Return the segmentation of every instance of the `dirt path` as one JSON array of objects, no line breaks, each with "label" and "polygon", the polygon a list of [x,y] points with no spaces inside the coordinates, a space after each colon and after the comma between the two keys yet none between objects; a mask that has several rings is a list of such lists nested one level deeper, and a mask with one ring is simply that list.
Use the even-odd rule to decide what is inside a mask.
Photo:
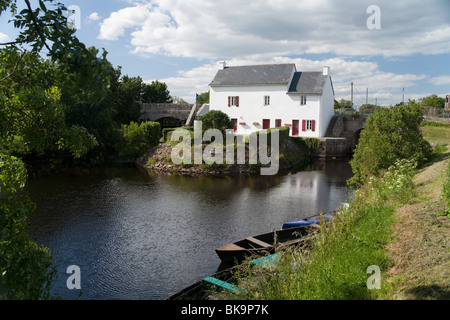
[{"label": "dirt path", "polygon": [[397,220],[394,226],[394,240],[388,247],[390,257],[392,264],[388,272],[388,281],[392,286],[388,299],[450,299],[450,219],[445,216],[438,217],[436,212],[445,210],[445,202],[441,199],[445,170],[450,160],[449,152],[428,167],[422,170],[415,178],[414,182],[417,186],[417,194],[413,203],[399,208],[396,213]]}]

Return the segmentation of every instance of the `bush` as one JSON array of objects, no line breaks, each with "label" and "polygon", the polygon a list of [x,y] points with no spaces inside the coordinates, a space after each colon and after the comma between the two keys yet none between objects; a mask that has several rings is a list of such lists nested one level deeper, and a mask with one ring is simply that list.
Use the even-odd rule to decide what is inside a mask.
[{"label": "bush", "polygon": [[391,110],[384,108],[378,110],[368,118],[365,127],[361,133],[360,140],[355,150],[353,159],[350,162],[354,175],[348,182],[350,186],[359,186],[365,183],[370,176],[378,176],[382,171],[387,169],[400,159],[410,159],[418,165],[423,165],[427,160],[431,153],[431,148],[428,142],[424,140],[420,127],[423,117],[420,107],[417,103],[411,100],[408,104],[397,107]]},{"label": "bush", "polygon": [[266,133],[267,135],[267,142],[270,146],[271,140],[271,136],[272,132],[277,131],[279,132],[279,142],[282,143],[280,142],[289,138],[289,135],[290,129],[288,126],[284,126],[284,127],[273,128],[257,131],[250,134],[251,135],[256,135],[258,138],[259,141],[259,135],[263,134],[261,133]]},{"label": "bush", "polygon": [[210,111],[204,115],[199,117],[199,120],[202,121],[202,133],[209,129],[216,129],[220,130],[224,134],[226,133],[226,129],[230,129],[232,128],[232,124],[230,119],[227,114],[221,111],[217,110],[214,110]]},{"label": "bush", "polygon": [[127,159],[135,159],[140,156],[144,154],[147,150],[154,146],[158,144],[160,136],[161,128],[159,122],[145,122],[139,125],[137,122],[132,122],[128,125],[122,125],[123,139],[124,139],[119,145],[119,157]]}]

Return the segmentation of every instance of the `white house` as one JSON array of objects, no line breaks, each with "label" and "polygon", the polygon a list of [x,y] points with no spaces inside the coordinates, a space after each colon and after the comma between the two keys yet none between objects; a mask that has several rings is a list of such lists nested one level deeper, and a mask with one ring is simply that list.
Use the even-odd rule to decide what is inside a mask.
[{"label": "white house", "polygon": [[325,67],[319,72],[297,72],[295,64],[277,64],[228,67],[224,63],[224,68],[219,70],[210,84],[210,110],[220,110],[227,114],[233,122],[235,134],[245,134],[264,129],[289,125],[291,136],[310,137],[324,137],[334,112],[334,91],[329,67]]}]

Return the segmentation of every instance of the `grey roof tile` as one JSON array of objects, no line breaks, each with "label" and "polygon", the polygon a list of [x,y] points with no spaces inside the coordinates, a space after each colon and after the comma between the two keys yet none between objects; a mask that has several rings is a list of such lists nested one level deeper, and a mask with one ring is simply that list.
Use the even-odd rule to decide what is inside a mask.
[{"label": "grey roof tile", "polygon": [[289,64],[253,65],[245,66],[227,67],[224,69],[218,71],[210,86],[228,86],[251,85],[287,85],[289,82],[294,68],[295,71],[295,64]]},{"label": "grey roof tile", "polygon": [[308,94],[319,95],[323,93],[323,90],[327,76],[324,76],[322,72],[295,72],[294,76],[289,89],[288,94]]}]

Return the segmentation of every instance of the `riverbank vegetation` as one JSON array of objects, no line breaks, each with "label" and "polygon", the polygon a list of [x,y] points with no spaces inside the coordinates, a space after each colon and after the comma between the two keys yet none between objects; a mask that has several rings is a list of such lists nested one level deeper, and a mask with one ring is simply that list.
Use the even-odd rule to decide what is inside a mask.
[{"label": "riverbank vegetation", "polygon": [[[417,148],[405,147],[414,142],[400,134],[390,138],[399,145],[406,144],[402,152],[410,149],[410,154],[397,152],[395,158],[383,153],[392,151],[391,147],[377,147],[372,141],[374,133],[382,134],[390,129],[391,125],[385,121],[378,122],[377,115],[364,130],[371,131],[362,135],[358,151],[362,159],[366,159],[363,151],[385,161],[392,158],[390,165],[358,176],[359,187],[354,191],[354,198],[350,200],[348,208],[341,208],[334,221],[326,226],[322,225],[314,238],[303,246],[282,252],[279,263],[274,269],[251,267],[249,263],[243,263],[236,276],[237,286],[245,290],[239,296],[231,295],[224,298],[241,299],[346,299],[447,299],[450,286],[449,275],[450,220],[443,213],[446,209],[449,178],[446,168],[450,165],[449,154],[450,128],[442,126],[420,126],[421,114],[412,103],[389,115],[381,112],[380,120],[392,116],[398,120],[400,128],[405,128],[405,124],[412,124],[416,138],[423,135],[415,129],[431,128],[440,132],[424,132],[425,139],[435,146],[433,151],[427,147],[423,149],[424,143],[420,140]],[[380,287],[374,286],[372,274],[378,267]],[[437,144],[433,136],[439,141],[444,137],[444,144]],[[422,149],[428,153],[417,154]],[[387,128],[381,127],[383,122],[387,124]],[[420,168],[417,161],[422,159]],[[383,154],[375,155],[376,150]],[[428,156],[428,163],[423,157]]]},{"label": "riverbank vegetation", "polygon": [[[75,30],[67,25],[66,9],[63,5],[52,0],[36,1],[23,0],[24,9],[18,12],[18,0],[0,1],[0,15],[8,15],[18,34],[15,40],[1,44],[0,55],[0,299],[51,299],[50,288],[55,271],[51,263],[51,252],[30,240],[26,231],[27,219],[34,209],[34,205],[24,191],[27,178],[39,162],[41,169],[52,173],[56,170],[71,166],[92,166],[120,160],[120,155],[133,156],[137,153],[133,148],[148,147],[151,140],[147,133],[154,131],[154,125],[136,126],[129,123],[139,121],[140,107],[138,101],[147,102],[167,102],[169,98],[167,87],[164,83],[145,84],[140,77],[121,76],[121,67],[114,68],[107,58],[107,52],[92,47],[88,48],[75,37]],[[146,140],[143,146],[134,142]]]},{"label": "riverbank vegetation", "polygon": [[[151,149],[143,156],[137,160],[138,165],[153,171],[186,175],[199,175],[248,174],[259,173],[262,167],[271,165],[262,164],[259,159],[254,163],[248,163],[252,155],[260,155],[260,148],[262,147],[270,158],[272,134],[276,131],[279,137],[278,164],[280,171],[294,168],[298,165],[303,165],[310,160],[311,153],[319,147],[321,143],[318,139],[311,138],[289,137],[290,127],[273,128],[255,132],[249,135],[232,136],[232,142],[228,141],[224,132],[232,124],[227,116],[219,111],[212,114],[205,114],[207,121],[202,122],[202,132],[211,129],[219,129],[223,135],[222,141],[218,143],[201,140],[201,153],[213,159],[213,163],[206,162],[204,156],[201,164],[195,164],[195,133],[193,127],[182,127],[189,133],[189,137],[185,137],[181,140],[172,138],[172,134],[179,128],[163,128],[160,144]],[[174,148],[179,151],[179,158],[183,160],[179,163],[174,161],[173,156]],[[265,143],[261,144],[260,136],[264,133],[266,137]],[[232,151],[232,159],[228,159],[227,151]],[[256,141],[258,145],[252,146],[250,141]],[[184,155],[186,149],[189,153],[185,159]],[[239,144],[236,139],[242,139]],[[241,151],[244,155],[240,158]]]}]

